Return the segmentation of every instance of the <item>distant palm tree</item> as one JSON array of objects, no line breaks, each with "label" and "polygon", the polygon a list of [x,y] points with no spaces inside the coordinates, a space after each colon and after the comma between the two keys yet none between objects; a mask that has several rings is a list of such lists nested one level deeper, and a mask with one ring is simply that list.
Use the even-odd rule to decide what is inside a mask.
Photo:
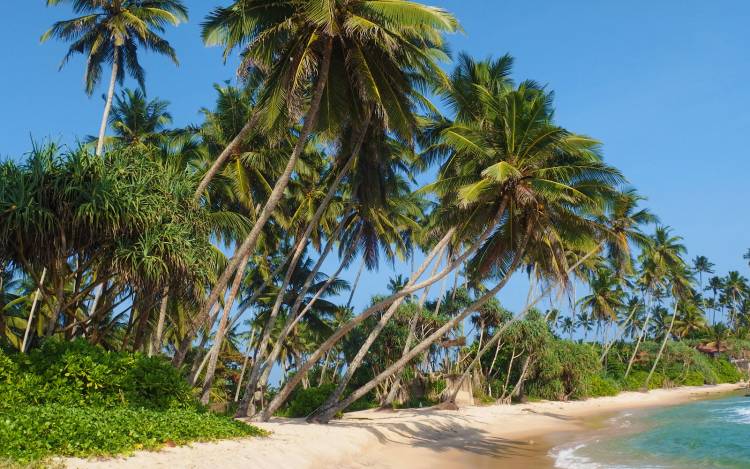
[{"label": "distant palm tree", "polygon": [[576,324],[572,317],[566,317],[561,319],[560,323],[560,327],[563,333],[569,335],[569,340],[573,341],[573,334],[576,328]]},{"label": "distant palm tree", "polygon": [[703,273],[710,274],[714,273],[713,269],[715,265],[709,261],[707,257],[703,256],[697,256],[693,261],[693,268],[694,272],[698,274],[699,278],[699,284],[702,291],[703,288]]},{"label": "distant palm tree", "polygon": [[158,99],[148,100],[144,92],[138,89],[127,89],[122,91],[119,96],[115,96],[112,110],[109,119],[109,124],[114,130],[116,135],[112,140],[116,142],[131,145],[157,144],[164,138],[167,127],[172,123],[172,115],[167,111],[170,102]]},{"label": "distant palm tree", "polygon": [[748,248],[746,252],[743,256],[743,259],[747,260],[748,262],[749,267],[750,265],[750,248]]},{"label": "distant palm tree", "polygon": [[145,72],[138,60],[138,47],[167,56],[176,64],[178,63],[175,51],[168,42],[160,36],[167,24],[176,25],[187,20],[187,9],[180,0],[47,0],[47,6],[70,3],[75,13],[83,15],[72,19],[56,22],[41,38],[42,43],[53,38],[73,42],[59,67],[63,67],[74,54],[86,55],[85,90],[90,96],[102,78],[102,65],[107,64],[111,65],[111,76],[99,132],[96,152],[99,156],[103,153],[104,136],[113,99],[116,83],[123,83],[126,72],[136,79],[141,88],[145,88]]},{"label": "distant palm tree", "polygon": [[746,278],[736,271],[730,271],[723,281],[723,293],[730,308],[730,320],[736,327],[738,318],[737,315],[737,309],[741,301],[750,291]]}]

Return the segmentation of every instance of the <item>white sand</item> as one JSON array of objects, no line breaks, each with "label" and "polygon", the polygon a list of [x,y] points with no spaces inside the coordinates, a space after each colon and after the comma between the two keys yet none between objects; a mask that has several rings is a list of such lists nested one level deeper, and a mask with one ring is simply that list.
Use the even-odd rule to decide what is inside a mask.
[{"label": "white sand", "polygon": [[672,405],[703,398],[710,394],[726,393],[738,388],[734,383],[716,386],[686,387],[669,390],[655,390],[648,393],[625,392],[617,396],[569,402],[541,402],[508,406],[469,407],[456,411],[425,409],[392,412],[365,411],[346,414],[345,418],[326,425],[308,424],[298,419],[279,419],[257,425],[272,432],[271,437],[194,444],[190,446],[163,449],[157,452],[138,452],[129,457],[110,459],[64,459],[67,468],[204,468],[209,469],[242,468],[296,469],[329,467],[348,468],[402,468],[498,467],[498,460],[508,467],[542,467],[550,465],[543,441],[548,434],[584,429],[585,418],[636,408]]}]

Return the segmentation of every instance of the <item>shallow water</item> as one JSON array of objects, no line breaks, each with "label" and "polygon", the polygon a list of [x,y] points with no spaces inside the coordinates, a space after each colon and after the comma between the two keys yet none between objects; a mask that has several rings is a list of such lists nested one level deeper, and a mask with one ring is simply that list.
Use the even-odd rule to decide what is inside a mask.
[{"label": "shallow water", "polygon": [[743,395],[734,395],[720,399],[708,400],[662,409],[623,413],[609,420],[606,430],[586,439],[554,448],[550,454],[555,460],[555,467],[563,469],[698,468],[750,468],[750,398]]}]

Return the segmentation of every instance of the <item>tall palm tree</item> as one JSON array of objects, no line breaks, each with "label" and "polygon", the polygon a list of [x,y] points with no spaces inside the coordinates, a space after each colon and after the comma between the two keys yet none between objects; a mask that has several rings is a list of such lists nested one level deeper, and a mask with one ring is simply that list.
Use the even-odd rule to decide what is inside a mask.
[{"label": "tall palm tree", "polygon": [[101,156],[104,146],[104,138],[116,84],[124,81],[126,73],[135,78],[141,88],[145,88],[145,72],[138,60],[138,47],[169,57],[174,63],[178,64],[176,53],[167,40],[159,35],[165,32],[167,25],[177,25],[188,20],[187,9],[180,0],[47,0],[47,6],[70,3],[75,13],[83,16],[57,22],[40,38],[42,42],[55,38],[72,43],[60,66],[64,66],[72,56],[79,54],[86,55],[85,90],[90,96],[102,77],[102,66],[108,63],[111,67],[111,75],[98,137],[96,154]]},{"label": "tall palm tree", "polygon": [[747,279],[741,275],[738,271],[730,271],[723,280],[723,295],[727,298],[730,309],[730,322],[736,326],[738,321],[737,310],[742,300],[750,291],[747,283]]},{"label": "tall palm tree", "polygon": [[706,256],[696,256],[693,260],[693,268],[694,272],[698,274],[699,278],[699,285],[702,292],[703,289],[703,274],[713,274],[714,272],[713,267],[714,269],[715,264],[711,262]]},{"label": "tall palm tree", "polygon": [[[204,22],[203,38],[208,45],[224,45],[226,55],[237,47],[244,47],[242,71],[252,67],[262,68],[267,74],[261,105],[266,126],[285,125],[287,120],[299,121],[300,109],[305,109],[300,134],[283,172],[278,178],[251,231],[237,249],[233,258],[217,282],[200,314],[202,319],[225,291],[229,280],[245,254],[254,250],[261,231],[276,209],[288,184],[299,157],[309,138],[316,129],[339,130],[355,122],[361,124],[358,130],[362,135],[367,129],[368,116],[374,114],[382,118],[389,130],[406,138],[413,134],[416,123],[410,102],[415,72],[423,76],[442,76],[435,60],[445,57],[441,33],[457,30],[456,19],[443,10],[401,0],[376,4],[362,0],[342,0],[334,3],[318,0],[269,2],[258,0],[239,0],[228,7],[215,9]],[[300,239],[304,243],[323,214],[339,183],[350,166],[342,162],[342,168]],[[212,174],[218,170],[215,164],[207,173],[195,194],[198,199]],[[233,141],[217,159],[217,164],[232,151]],[[237,137],[251,130],[252,118]],[[348,162],[359,151],[355,144],[351,157],[347,155]],[[294,253],[297,258],[303,249],[301,245]],[[294,257],[289,265],[297,265]],[[265,331],[261,343],[267,340]]]},{"label": "tall palm tree", "polygon": [[599,270],[596,274],[589,279],[589,285],[591,289],[591,294],[583,297],[578,301],[582,309],[589,311],[589,317],[593,318],[597,323],[605,322],[608,325],[604,332],[605,336],[609,326],[612,322],[617,320],[618,313],[625,305],[623,301],[624,297],[624,293],[614,272],[608,269],[604,268]]}]

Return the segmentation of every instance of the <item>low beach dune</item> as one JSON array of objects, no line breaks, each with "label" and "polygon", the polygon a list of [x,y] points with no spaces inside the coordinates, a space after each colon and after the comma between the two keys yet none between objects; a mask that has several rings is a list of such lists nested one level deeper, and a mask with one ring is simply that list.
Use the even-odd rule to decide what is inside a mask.
[{"label": "low beach dune", "polygon": [[139,452],[129,457],[110,459],[64,459],[67,468],[200,468],[215,469],[238,468],[362,468],[551,467],[553,462],[547,455],[549,447],[578,432],[590,429],[591,419],[629,409],[674,405],[733,391],[741,387],[735,383],[714,386],[686,387],[667,390],[655,390],[648,393],[626,392],[617,396],[567,402],[538,402],[525,404],[469,407],[456,411],[429,409],[413,409],[397,411],[363,411],[346,414],[344,418],[325,425],[308,424],[298,419],[278,419],[258,425],[272,432],[270,437],[196,444],[184,447],[166,448],[157,452]]}]

